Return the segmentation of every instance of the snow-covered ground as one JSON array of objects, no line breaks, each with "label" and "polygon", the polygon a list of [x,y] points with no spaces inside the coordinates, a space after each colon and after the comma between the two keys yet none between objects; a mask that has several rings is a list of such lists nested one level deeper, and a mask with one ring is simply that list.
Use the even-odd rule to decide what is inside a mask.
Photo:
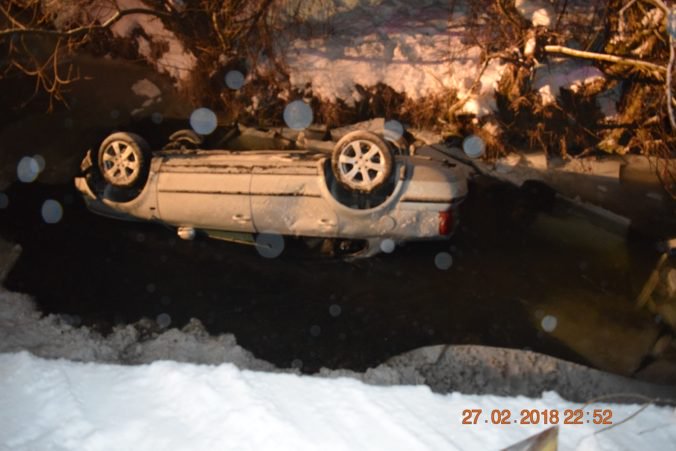
[{"label": "snow-covered ground", "polygon": [[[428,95],[445,93],[450,89],[455,90],[461,99],[468,98],[463,108],[466,113],[483,115],[493,112],[496,108],[494,92],[504,67],[497,59],[490,62],[476,84],[476,80],[482,67],[482,48],[466,43],[467,4],[463,2],[446,2],[435,0],[426,0],[413,3],[400,0],[367,1],[365,2],[329,2],[330,12],[322,11],[320,17],[332,31],[325,36],[312,39],[301,37],[293,41],[285,56],[293,85],[302,86],[310,82],[314,94],[327,100],[343,99],[350,103],[359,98],[355,83],[366,87],[383,83],[400,92],[405,92],[411,99],[420,99]],[[470,93],[472,87],[478,88],[476,93]]]},{"label": "snow-covered ground", "polygon": [[[455,95],[462,103],[461,112],[482,117],[497,111],[495,92],[507,66],[498,58],[493,58],[484,66],[488,46],[480,47],[481,34],[489,34],[488,12],[476,11],[467,0],[421,0],[414,2],[403,0],[285,0],[274,6],[292,16],[286,26],[281,25],[274,36],[293,87],[300,89],[310,86],[314,95],[326,101],[341,99],[350,104],[362,99],[356,84],[367,88],[382,83],[414,100],[421,100],[430,96]],[[110,28],[115,36],[130,38],[136,41],[140,55],[161,72],[172,76],[180,88],[189,85],[192,73],[196,70],[197,58],[157,17],[141,14],[125,16]],[[533,88],[539,92],[545,105],[553,103],[559,95],[560,88],[576,88],[592,81],[605,79],[602,73],[593,66],[559,58],[538,67]],[[565,30],[569,27],[578,27],[594,14],[594,6],[580,0],[566,2],[566,15],[558,16],[561,6],[551,0],[517,0],[514,5],[521,16],[535,26]],[[87,16],[103,21],[111,16],[115,10],[106,2],[93,2]],[[79,13],[71,8],[62,8],[56,16],[57,26],[65,24]],[[121,9],[146,7],[141,0],[114,0]],[[615,105],[607,99],[600,99],[600,107],[607,116],[612,117]],[[501,50],[518,53],[520,44],[515,42],[512,48]],[[183,9],[183,2],[171,2],[177,12]],[[262,63],[258,70],[265,72],[266,63]],[[297,20],[307,26],[299,29]],[[249,81],[256,74],[248,74]],[[257,96],[252,101],[256,107]]]},{"label": "snow-covered ground", "polygon": [[[62,315],[42,315],[28,296],[0,289],[0,450],[221,449],[447,449],[470,450],[501,449],[550,428],[551,424],[519,425],[523,409],[556,410],[559,415],[559,442],[562,449],[669,449],[676,441],[676,411],[669,407],[657,407],[646,400],[674,398],[674,389],[636,382],[530,352],[492,348],[440,346],[425,348],[402,355],[364,373],[324,369],[314,376],[300,376],[297,370],[278,369],[239,347],[233,335],[209,336],[196,319],[181,330],[164,328],[150,320],[119,327],[106,338],[84,327],[75,327],[78,318]],[[596,403],[585,405],[565,400],[550,389],[555,388],[568,399],[590,399],[600,394],[624,392],[643,393],[644,397],[632,398],[647,405]],[[614,428],[593,424],[593,409],[611,409]],[[582,424],[562,425],[566,409],[582,409],[585,414]],[[5,258],[0,258],[0,274],[4,274],[18,253],[0,242]],[[483,409],[477,424],[462,424],[466,409]],[[510,413],[511,424],[491,424],[497,411]],[[525,394],[529,396],[502,396],[497,394]],[[616,424],[636,413],[627,423]]]},{"label": "snow-covered ground", "polygon": [[[0,354],[0,448],[7,450],[71,449],[76,450],[207,450],[211,449],[266,450],[348,450],[365,449],[412,450],[435,449],[480,450],[501,449],[547,429],[550,425],[491,424],[493,410],[510,411],[512,419],[520,419],[522,409],[557,409],[563,419],[565,409],[582,409],[585,413],[583,425],[559,425],[559,449],[599,450],[606,449],[672,449],[676,441],[676,410],[665,407],[595,403],[586,406],[567,402],[552,392],[538,399],[432,393],[427,386],[371,386],[350,378],[329,379],[307,376],[240,370],[230,363],[214,366],[189,364],[166,361],[137,366],[79,363],[63,360],[44,360],[23,352],[16,354]],[[594,409],[611,409],[614,428],[587,423]],[[477,424],[462,424],[465,409],[483,409]],[[617,424],[637,413],[629,422]]]}]

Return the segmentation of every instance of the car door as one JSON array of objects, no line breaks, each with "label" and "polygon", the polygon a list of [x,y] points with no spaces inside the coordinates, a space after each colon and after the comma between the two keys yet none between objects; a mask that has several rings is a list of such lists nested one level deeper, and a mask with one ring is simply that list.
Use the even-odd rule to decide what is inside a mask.
[{"label": "car door", "polygon": [[327,237],[335,236],[337,229],[337,216],[334,209],[326,201],[322,195],[319,184],[324,180],[319,176],[321,156],[299,152],[289,152],[287,153],[272,153],[252,167],[251,202],[255,228],[259,232],[287,235]]},{"label": "car door", "polygon": [[158,213],[161,220],[173,225],[203,229],[244,232],[254,232],[250,200],[251,166],[250,161],[236,152],[210,151],[180,152],[165,155],[159,170],[157,186]]}]

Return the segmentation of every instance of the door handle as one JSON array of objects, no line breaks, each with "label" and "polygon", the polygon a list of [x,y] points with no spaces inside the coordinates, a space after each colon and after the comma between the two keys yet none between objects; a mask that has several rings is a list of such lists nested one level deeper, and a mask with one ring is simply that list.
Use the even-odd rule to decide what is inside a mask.
[{"label": "door handle", "polygon": [[234,214],[232,218],[234,221],[242,223],[244,222],[248,222],[252,219],[250,217],[243,214]]},{"label": "door handle", "polygon": [[329,219],[323,218],[318,220],[318,222],[320,226],[331,227],[336,225],[335,222],[334,222]]}]

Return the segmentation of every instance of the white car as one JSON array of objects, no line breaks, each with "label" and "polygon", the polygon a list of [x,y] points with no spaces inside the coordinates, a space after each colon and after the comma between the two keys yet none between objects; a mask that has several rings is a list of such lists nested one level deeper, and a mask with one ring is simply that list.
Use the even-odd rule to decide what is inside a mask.
[{"label": "white car", "polygon": [[276,256],[282,236],[317,238],[332,253],[340,252],[363,256],[373,255],[383,250],[390,252],[398,242],[417,240],[447,240],[455,228],[457,207],[468,191],[465,174],[449,162],[400,153],[376,134],[364,131],[354,131],[342,137],[331,150],[212,150],[188,149],[183,144],[199,145],[200,137],[190,132],[174,134],[167,149],[151,153],[144,139],[132,133],[114,133],[104,140],[97,153],[89,151],[82,164],[83,175],[75,179],[76,186],[83,194],[90,211],[115,218],[153,221],[175,227],[180,238],[191,239],[200,234],[223,239],[254,244],[264,256]]}]

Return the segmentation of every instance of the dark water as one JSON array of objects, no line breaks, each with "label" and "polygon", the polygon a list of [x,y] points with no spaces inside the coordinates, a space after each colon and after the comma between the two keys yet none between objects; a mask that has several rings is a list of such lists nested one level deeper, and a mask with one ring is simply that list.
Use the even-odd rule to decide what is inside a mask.
[{"label": "dark water", "polygon": [[[210,240],[183,241],[160,225],[117,221],[90,214],[71,185],[14,184],[7,192],[10,207],[0,211],[0,235],[23,246],[24,252],[6,282],[9,289],[33,294],[44,312],[73,315],[77,321],[106,333],[114,326],[167,313],[173,326],[182,327],[192,316],[201,320],[211,333],[234,333],[239,343],[258,357],[284,367],[302,364],[303,371],[312,372],[323,367],[363,370],[407,350],[438,343],[481,344],[534,350],[619,373],[631,374],[652,345],[659,328],[648,313],[634,310],[633,301],[657,257],[650,241],[626,240],[594,226],[553,198],[551,193],[536,187],[521,189],[481,178],[473,183],[461,211],[462,227],[449,243],[410,243],[391,254],[352,262],[322,257],[299,242],[287,239],[285,252],[278,259],[262,259],[252,247]],[[64,207],[63,219],[57,224],[44,224],[39,209],[47,198],[58,200]],[[435,267],[435,257],[442,251],[452,255],[453,265],[447,271]]]}]

